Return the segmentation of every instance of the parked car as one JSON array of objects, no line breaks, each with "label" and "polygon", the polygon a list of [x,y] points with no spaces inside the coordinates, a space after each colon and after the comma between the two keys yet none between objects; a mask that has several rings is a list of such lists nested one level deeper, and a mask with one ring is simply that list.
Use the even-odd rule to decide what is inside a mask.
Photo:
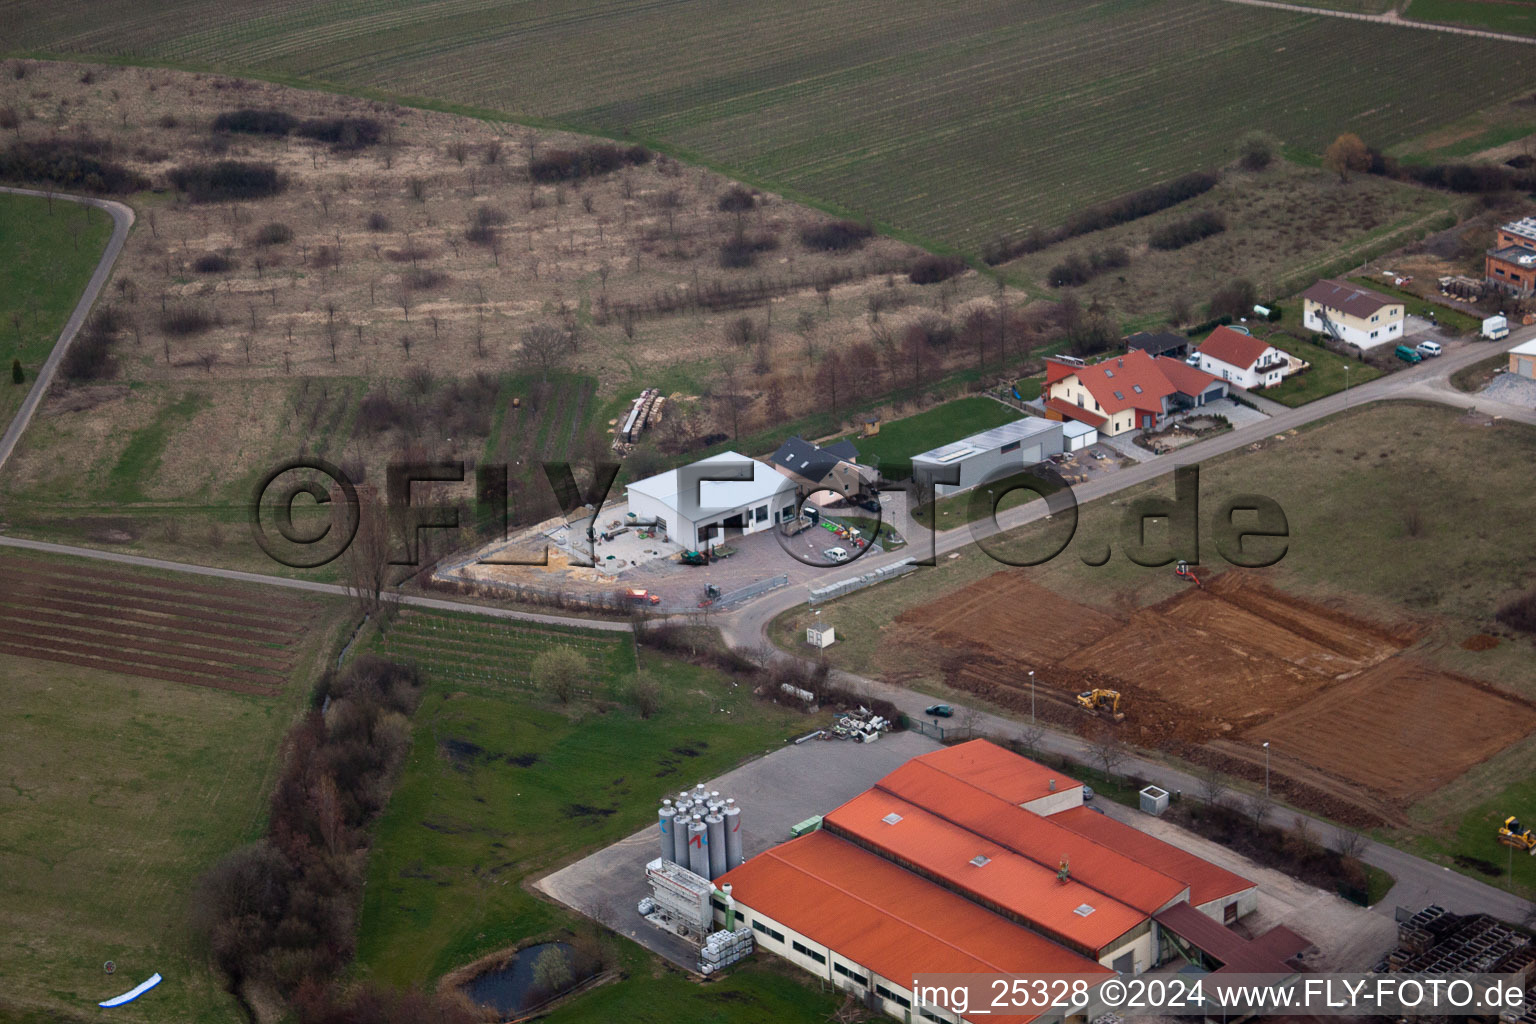
[{"label": "parked car", "polygon": [[1442,346],[1438,342],[1432,341],[1423,341],[1416,346],[1415,351],[1422,357],[1439,357],[1443,352]]},{"label": "parked car", "polygon": [[925,714],[931,717],[948,718],[954,716],[954,709],[950,706],[946,704],[937,704],[926,707]]},{"label": "parked car", "polygon": [[1082,798],[1085,802],[1093,800],[1095,795],[1094,790],[1086,784],[1082,786]]},{"label": "parked car", "polygon": [[1412,364],[1416,364],[1422,361],[1423,357],[1414,349],[1404,345],[1398,345],[1395,349],[1395,353],[1398,358],[1404,361]]},{"label": "parked car", "polygon": [[850,557],[849,552],[844,548],[839,546],[825,549],[823,553],[825,557],[835,563],[840,563],[848,561]]}]

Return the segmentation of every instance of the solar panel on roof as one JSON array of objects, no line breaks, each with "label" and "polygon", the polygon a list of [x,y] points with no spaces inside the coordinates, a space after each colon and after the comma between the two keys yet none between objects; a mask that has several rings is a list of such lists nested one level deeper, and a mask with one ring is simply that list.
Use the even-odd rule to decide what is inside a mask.
[{"label": "solar panel on roof", "polygon": [[977,453],[977,449],[970,447],[965,447],[955,452],[938,457],[935,461],[942,464],[952,462]]}]

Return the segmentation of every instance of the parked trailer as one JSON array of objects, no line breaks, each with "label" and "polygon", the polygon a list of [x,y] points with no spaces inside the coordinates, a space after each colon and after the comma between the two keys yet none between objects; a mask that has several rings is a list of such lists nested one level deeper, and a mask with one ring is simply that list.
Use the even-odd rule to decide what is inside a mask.
[{"label": "parked trailer", "polygon": [[1481,336],[1487,340],[1500,340],[1508,336],[1509,332],[1508,320],[1505,316],[1496,315],[1486,318],[1482,321]]}]

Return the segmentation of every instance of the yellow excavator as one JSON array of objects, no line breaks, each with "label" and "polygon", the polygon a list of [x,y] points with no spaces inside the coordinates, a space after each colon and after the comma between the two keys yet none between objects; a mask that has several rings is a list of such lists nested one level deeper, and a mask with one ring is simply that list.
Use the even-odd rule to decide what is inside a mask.
[{"label": "yellow excavator", "polygon": [[1516,817],[1510,815],[1503,823],[1497,832],[1500,843],[1528,852],[1531,856],[1536,856],[1536,835],[1531,829],[1524,827]]},{"label": "yellow excavator", "polygon": [[1120,691],[1105,689],[1094,689],[1078,693],[1075,700],[1082,709],[1092,714],[1106,716],[1117,722],[1122,722],[1126,715],[1120,710],[1122,698]]}]

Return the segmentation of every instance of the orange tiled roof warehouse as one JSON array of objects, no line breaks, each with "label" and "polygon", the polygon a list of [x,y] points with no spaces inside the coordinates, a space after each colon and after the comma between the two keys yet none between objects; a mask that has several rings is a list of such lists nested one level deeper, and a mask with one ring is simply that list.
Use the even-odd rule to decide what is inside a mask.
[{"label": "orange tiled roof warehouse", "polygon": [[[1082,805],[1079,782],[980,739],[918,756],[824,818],[821,830],[777,846],[720,877],[716,887],[729,884],[734,902],[892,980],[910,979],[915,972],[1052,973],[1108,973],[1100,961],[1160,913],[1179,904],[1205,905],[1252,890],[1255,883]],[[1037,813],[1026,804],[1059,800],[1063,806],[1054,813]]]}]

